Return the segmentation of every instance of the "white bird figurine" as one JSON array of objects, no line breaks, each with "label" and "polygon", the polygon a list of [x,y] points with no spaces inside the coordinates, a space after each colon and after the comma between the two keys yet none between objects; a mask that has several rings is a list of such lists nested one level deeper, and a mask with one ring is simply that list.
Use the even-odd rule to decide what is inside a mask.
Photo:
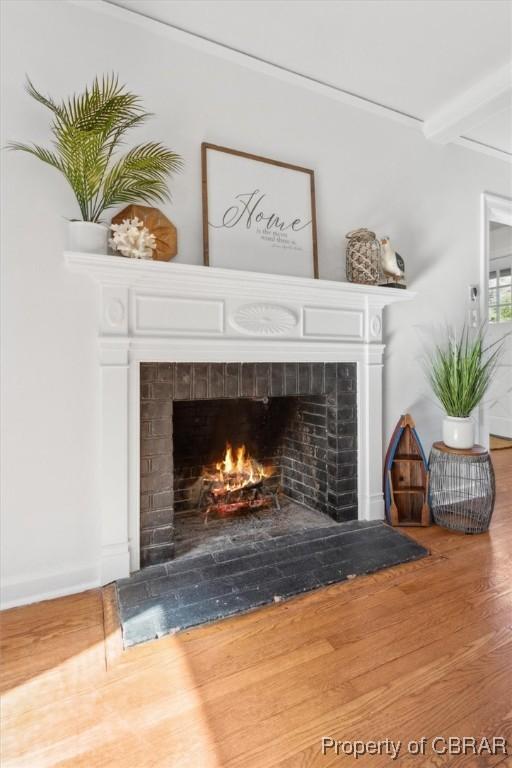
[{"label": "white bird figurine", "polygon": [[404,272],[399,262],[403,263],[402,258],[392,249],[389,238],[387,237],[380,240],[381,246],[381,263],[384,274],[390,277],[395,281],[397,281],[404,277]]}]

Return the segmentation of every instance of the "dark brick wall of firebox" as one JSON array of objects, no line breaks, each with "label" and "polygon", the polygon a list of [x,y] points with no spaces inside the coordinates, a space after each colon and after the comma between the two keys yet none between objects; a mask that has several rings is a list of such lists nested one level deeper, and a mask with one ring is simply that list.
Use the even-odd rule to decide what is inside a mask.
[{"label": "dark brick wall of firebox", "polygon": [[145,363],[140,366],[141,396],[141,566],[145,566],[170,559],[174,556],[173,533],[175,516],[190,509],[196,501],[191,489],[203,466],[211,464],[221,456],[228,440],[237,445],[244,442],[254,458],[274,466],[273,485],[295,500],[326,513],[339,522],[357,518],[357,450],[356,365],[343,363],[277,363],[225,364]]}]

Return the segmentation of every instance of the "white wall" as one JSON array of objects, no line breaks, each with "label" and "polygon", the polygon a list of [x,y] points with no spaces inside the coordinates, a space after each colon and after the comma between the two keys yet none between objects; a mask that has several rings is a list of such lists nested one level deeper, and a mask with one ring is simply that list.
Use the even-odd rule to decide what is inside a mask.
[{"label": "white wall", "polygon": [[[173,185],[174,203],[164,209],[179,228],[179,261],[201,263],[200,143],[205,140],[310,167],[316,172],[320,275],[327,279],[344,278],[344,234],[355,227],[367,226],[389,236],[406,261],[410,285],[419,293],[415,302],[388,310],[386,337],[388,342],[385,411],[386,440],[401,412],[412,411],[427,449],[440,432],[440,414],[428,396],[418,358],[418,341],[431,335],[432,325],[463,317],[468,284],[478,282],[479,196],[483,190],[510,195],[510,165],[459,147],[429,145],[420,132],[286,83],[169,39],[164,32],[143,31],[127,17],[122,23],[90,6],[42,0],[3,3],[2,138],[48,142],[48,114],[23,93],[25,72],[39,88],[57,97],[78,90],[96,74],[115,70],[131,89],[143,95],[148,109],[157,115],[137,137],[161,139],[185,156],[186,170]],[[65,219],[78,213],[70,191],[57,173],[24,154],[2,154],[3,383],[2,396],[2,576],[5,602],[22,602],[44,594],[71,591],[96,583],[99,540],[95,430],[98,413],[96,350],[85,330],[95,318],[95,290],[82,277],[68,274],[63,264]]]}]

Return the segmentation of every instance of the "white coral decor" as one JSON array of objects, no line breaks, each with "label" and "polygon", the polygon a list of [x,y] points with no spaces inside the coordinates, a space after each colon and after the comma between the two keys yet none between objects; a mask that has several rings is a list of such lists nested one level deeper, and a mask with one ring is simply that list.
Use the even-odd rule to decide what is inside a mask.
[{"label": "white coral decor", "polygon": [[144,226],[143,222],[136,217],[129,219],[124,219],[121,224],[111,224],[111,228],[113,235],[109,243],[114,252],[119,252],[124,256],[129,258],[144,259],[152,259],[153,251],[156,247],[156,240],[154,235]]}]

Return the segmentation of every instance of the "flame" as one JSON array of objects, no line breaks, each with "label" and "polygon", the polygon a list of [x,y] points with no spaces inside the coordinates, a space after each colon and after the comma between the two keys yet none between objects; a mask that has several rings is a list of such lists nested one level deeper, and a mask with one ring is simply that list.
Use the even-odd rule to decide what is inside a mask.
[{"label": "flame", "polygon": [[271,470],[265,467],[251,457],[244,444],[237,447],[235,453],[231,445],[227,442],[224,458],[215,464],[216,472],[212,474],[206,473],[206,478],[213,482],[214,486],[212,490],[215,495],[220,495],[255,484],[272,474]]}]

